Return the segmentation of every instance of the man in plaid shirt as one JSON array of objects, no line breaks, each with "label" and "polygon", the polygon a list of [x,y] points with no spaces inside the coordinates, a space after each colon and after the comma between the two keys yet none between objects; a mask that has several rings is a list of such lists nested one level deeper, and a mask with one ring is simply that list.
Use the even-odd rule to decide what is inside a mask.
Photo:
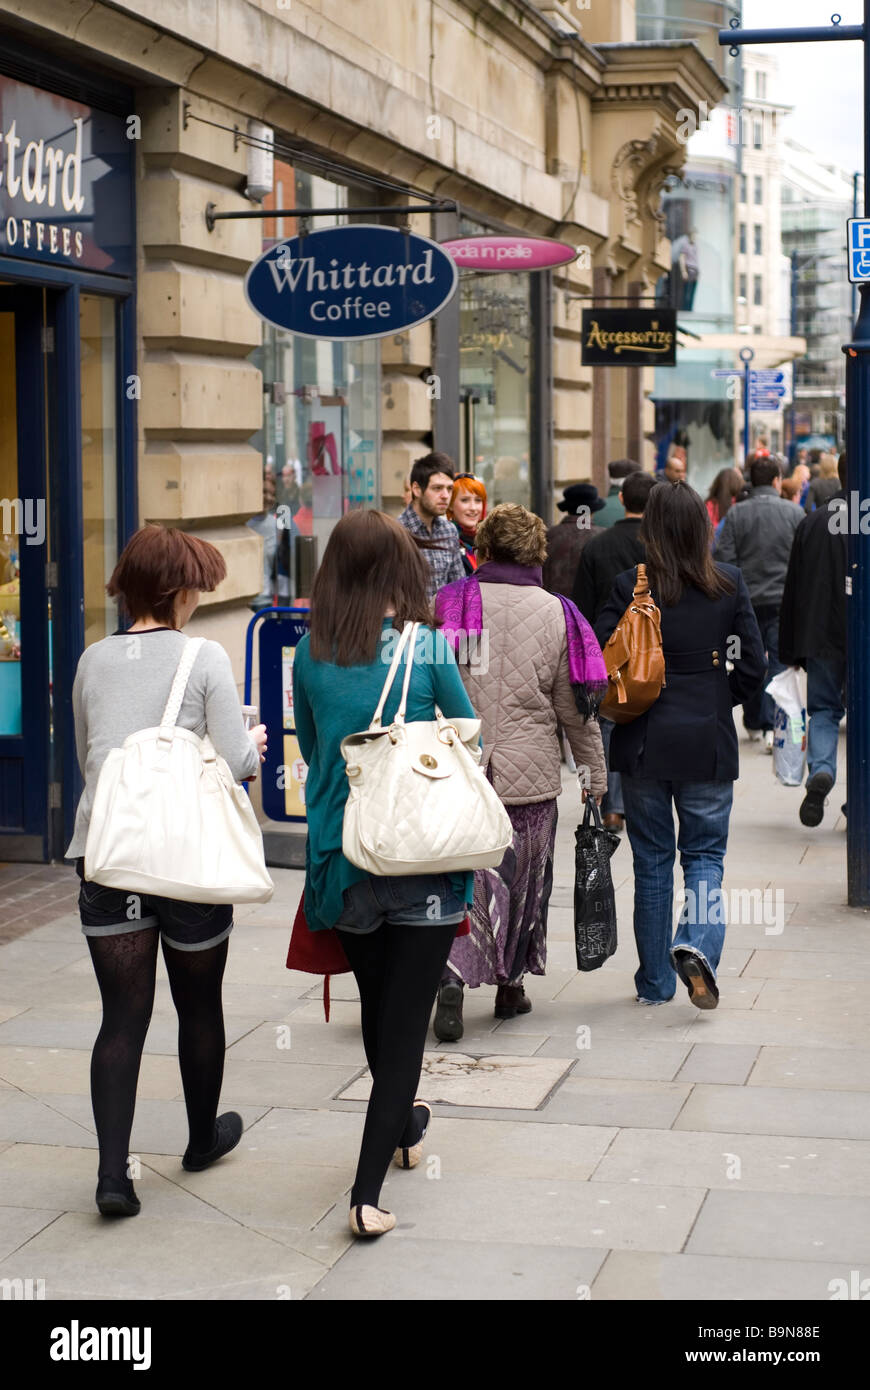
[{"label": "man in plaid shirt", "polygon": [[450,503],[454,480],[454,464],[445,453],[433,452],[415,461],[410,476],[412,500],[398,518],[399,523],[408,529],[412,535],[437,542],[437,547],[421,551],[429,566],[428,599],[432,602],[438,590],[446,584],[465,577],[457,529],[445,516]]}]

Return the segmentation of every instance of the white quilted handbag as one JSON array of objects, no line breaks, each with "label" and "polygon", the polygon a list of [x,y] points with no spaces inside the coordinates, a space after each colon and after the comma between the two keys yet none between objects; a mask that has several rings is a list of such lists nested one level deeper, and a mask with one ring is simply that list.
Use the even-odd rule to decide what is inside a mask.
[{"label": "white quilted handbag", "polygon": [[[447,720],[436,706],[436,720],[404,722],[418,623],[404,625],[372,722],[367,730],[349,735],[340,743],[350,787],[343,820],[342,853],[356,866],[376,875],[392,876],[463,871],[498,866],[513,838],[509,815],[479,765],[481,753],[478,742],[480,720],[463,718]],[[381,727],[381,716],[404,649],[408,648],[401,700],[393,722],[386,729]]]},{"label": "white quilted handbag", "polygon": [[265,864],[262,835],[245,789],[235,781],[225,760],[218,755],[207,735],[202,738],[176,724],[189,676],[204,639],[187,640],[159,727],[130,734],[120,748],[111,749],[99,773],[85,849],[84,879],[115,888],[200,903],[267,902],[275,889]]}]

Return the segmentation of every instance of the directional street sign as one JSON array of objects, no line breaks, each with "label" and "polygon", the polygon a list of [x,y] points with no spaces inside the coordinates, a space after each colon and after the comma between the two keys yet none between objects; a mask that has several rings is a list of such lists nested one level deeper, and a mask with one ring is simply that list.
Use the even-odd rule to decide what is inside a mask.
[{"label": "directional street sign", "polygon": [[745,374],[742,369],[714,369],[710,371],[711,378],[715,379],[720,378],[730,378],[741,377]]},{"label": "directional street sign", "polygon": [[853,283],[870,282],[870,218],[853,218],[847,220],[847,243],[849,266],[849,280]]},{"label": "directional street sign", "polygon": [[785,382],[785,374],[782,370],[768,369],[750,371],[750,385],[780,385]]}]

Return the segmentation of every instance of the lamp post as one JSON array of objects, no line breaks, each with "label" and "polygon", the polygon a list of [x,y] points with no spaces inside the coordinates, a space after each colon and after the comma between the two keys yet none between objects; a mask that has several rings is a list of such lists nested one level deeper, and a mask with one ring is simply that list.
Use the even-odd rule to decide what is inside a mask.
[{"label": "lamp post", "polygon": [[[847,708],[849,716],[847,750],[848,813],[847,820],[847,873],[849,906],[870,907],[870,535],[860,535],[860,528],[849,528],[847,569]],[[848,491],[863,499],[870,498],[870,284],[860,285],[860,305],[850,344],[846,345],[846,441],[848,453]],[[864,98],[864,217],[870,217],[870,0],[864,0],[864,22],[860,25],[843,25],[836,13],[829,28],[741,29],[735,19],[731,28],[719,31],[719,45],[730,47],[731,56],[737,56],[742,46],[753,44],[861,40],[863,44]],[[858,515],[858,509],[849,508],[847,515]]]}]

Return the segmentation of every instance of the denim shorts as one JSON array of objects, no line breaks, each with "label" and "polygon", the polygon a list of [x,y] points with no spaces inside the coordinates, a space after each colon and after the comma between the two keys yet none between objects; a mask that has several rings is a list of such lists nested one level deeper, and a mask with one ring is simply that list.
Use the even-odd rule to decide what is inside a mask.
[{"label": "denim shorts", "polygon": [[116,935],[157,927],[165,943],[177,950],[198,951],[213,947],[229,936],[233,926],[233,910],[230,904],[199,904],[109,887],[84,879],[84,859],[76,859],[76,870],[81,880],[78,902],[83,934],[94,937]]},{"label": "denim shorts", "polygon": [[468,913],[463,894],[455,892],[447,875],[443,874],[384,877],[371,876],[346,888],[343,895],[344,910],[334,925],[341,930],[361,934],[373,932],[385,923],[392,925],[414,925],[434,922],[446,924],[460,924]]}]

